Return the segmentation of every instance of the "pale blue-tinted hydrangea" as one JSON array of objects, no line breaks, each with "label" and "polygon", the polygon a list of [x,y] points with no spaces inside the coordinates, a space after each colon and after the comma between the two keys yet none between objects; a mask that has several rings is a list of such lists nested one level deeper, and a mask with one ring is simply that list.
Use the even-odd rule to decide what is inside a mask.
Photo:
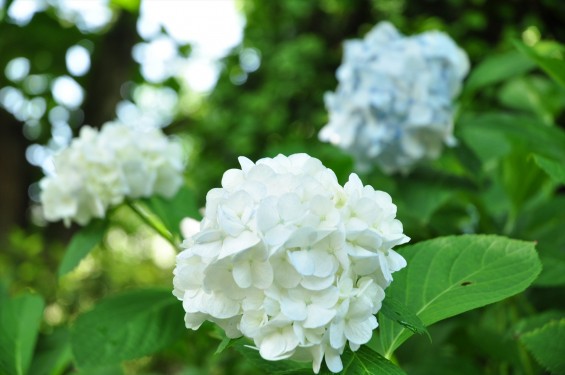
[{"label": "pale blue-tinted hydrangea", "polygon": [[409,37],[402,36],[389,22],[380,22],[361,40],[345,41],[343,62],[337,71],[338,85],[337,90],[326,94],[325,101],[329,114],[329,122],[319,133],[320,140],[333,143],[350,153],[356,160],[360,169],[366,170],[376,163],[385,173],[401,172],[406,173],[420,160],[437,158],[440,154],[444,143],[451,146],[456,143],[453,133],[453,100],[460,91],[462,82],[469,69],[468,56],[444,32],[432,31]]},{"label": "pale blue-tinted hydrangea", "polygon": [[116,122],[104,124],[100,130],[87,126],[81,128],[79,137],[75,138],[68,147],[54,156],[54,173],[43,178],[40,182],[41,192],[40,197],[45,218],[50,221],[62,220],[67,224],[73,221],[85,226],[92,218],[104,218],[108,209],[121,203],[127,198],[135,199],[150,196],[154,194],[170,198],[179,190],[183,181],[184,159],[181,145],[165,136],[160,129],[139,129]]},{"label": "pale blue-tinted hydrangea", "polygon": [[355,173],[343,187],[339,184],[333,171],[324,167],[320,161],[305,154],[260,159],[256,164],[245,158],[240,158],[241,169],[228,170],[223,176],[221,188],[213,189],[207,194],[205,212],[199,231],[185,241],[174,271],[174,295],[184,302],[186,327],[197,330],[205,320],[214,322],[223,328],[228,336],[233,338],[243,335],[252,339],[261,356],[267,360],[294,359],[312,362],[313,370],[317,373],[324,358],[329,369],[337,373],[343,368],[340,356],[348,343],[353,351],[368,342],[378,324],[375,314],[380,310],[385,288],[392,282],[392,273],[406,266],[406,260],[391,248],[410,240],[403,233],[402,224],[395,218],[396,208],[388,194],[363,185]]}]

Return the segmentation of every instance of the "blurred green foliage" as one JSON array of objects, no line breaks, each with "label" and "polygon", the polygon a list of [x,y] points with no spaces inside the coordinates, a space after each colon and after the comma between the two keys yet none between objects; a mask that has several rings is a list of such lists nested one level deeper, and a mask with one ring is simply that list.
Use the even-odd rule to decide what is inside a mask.
[{"label": "blurred green foliage", "polygon": [[[157,86],[172,87],[179,95],[178,113],[167,131],[183,138],[190,155],[185,179],[200,207],[204,204],[206,191],[219,185],[222,172],[237,165],[237,156],[244,155],[253,160],[282,153],[307,152],[335,171],[342,183],[353,170],[353,160],[338,149],[317,140],[317,133],[328,120],[323,101],[324,92],[336,89],[335,69],[340,65],[342,40],[361,37],[378,21],[390,20],[406,35],[436,28],[446,31],[468,52],[472,62],[472,70],[461,97],[455,131],[460,144],[408,176],[386,176],[376,169],[361,176],[364,183],[389,192],[398,206],[398,216],[413,242],[459,233],[493,233],[536,242],[544,268],[534,287],[517,296],[429,327],[432,345],[422,336],[414,337],[394,355],[408,374],[542,374],[544,367],[560,366],[529,347],[538,340],[545,341],[548,330],[563,332],[563,322],[555,319],[564,316],[565,254],[563,167],[565,160],[563,46],[565,11],[561,0],[512,0],[501,2],[482,0],[377,0],[263,1],[241,0],[239,4],[246,17],[244,40],[222,62],[223,68],[215,89],[207,96],[189,91],[172,78]],[[73,229],[32,221],[37,206],[24,192],[41,174],[38,168],[22,166],[16,175],[0,169],[3,188],[9,184],[21,195],[5,195],[3,202],[25,201],[25,207],[15,206],[21,214],[7,227],[0,227],[0,276],[2,308],[41,297],[46,305],[36,346],[29,344],[28,351],[37,353],[28,365],[30,374],[97,373],[156,374],[239,374],[263,373],[230,346],[218,356],[213,354],[224,336],[208,323],[198,332],[186,331],[159,353],[94,371],[78,371],[70,350],[68,326],[103,298],[122,291],[171,284],[172,254],[156,255],[153,248],[166,248],[127,206],[113,212],[105,238],[73,272],[59,279],[57,272]],[[7,21],[8,0],[0,9],[0,67],[22,55],[30,60],[30,75],[47,79],[44,89],[34,89],[27,80],[14,84],[0,74],[0,87],[15,85],[29,98],[44,97],[48,111],[57,105],[48,89],[51,80],[66,73],[64,57],[69,47],[80,42],[93,50],[91,73],[76,79],[87,90],[84,106],[70,112],[70,124],[75,135],[85,122],[97,126],[114,117],[116,101],[134,95],[126,88],[145,83],[138,67],[130,57],[132,45],[141,40],[134,29],[140,3],[131,0],[111,1],[115,20],[102,30],[84,35],[74,24],[61,19],[52,7],[36,14],[28,25],[18,26]],[[0,107],[1,139],[22,146],[14,149],[2,146],[2,160],[23,160],[26,147],[33,143],[47,144],[52,132],[46,115],[39,120],[40,132],[24,137],[23,121]],[[260,54],[259,69],[247,72],[244,62],[246,50]],[[552,311],[551,320],[531,323],[538,312]],[[190,46],[179,46],[183,54],[190,54]],[[186,210],[197,217],[194,205]]]}]

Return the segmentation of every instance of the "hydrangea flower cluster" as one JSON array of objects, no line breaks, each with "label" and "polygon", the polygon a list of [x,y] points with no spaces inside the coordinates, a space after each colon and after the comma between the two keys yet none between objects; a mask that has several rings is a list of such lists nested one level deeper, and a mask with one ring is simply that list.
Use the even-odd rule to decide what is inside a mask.
[{"label": "hydrangea flower cluster", "polygon": [[372,29],[363,40],[351,40],[344,43],[344,55],[342,65],[337,69],[338,87],[336,92],[326,93],[325,103],[329,113],[329,122],[318,135],[321,140],[337,145],[354,156],[360,169],[367,169],[375,163],[386,173],[401,172],[406,174],[419,160],[437,158],[441,152],[443,143],[451,146],[457,142],[453,136],[453,100],[460,90],[462,81],[469,69],[468,56],[445,34],[436,30],[405,38],[389,22],[381,22]]},{"label": "hydrangea flower cluster", "polygon": [[73,220],[81,225],[87,224],[91,219],[104,217],[108,208],[122,203],[126,197],[133,198],[147,197],[155,194],[171,198],[182,185],[184,165],[181,145],[176,142],[169,140],[160,129],[149,129],[141,130],[119,123],[111,122],[105,124],[100,130],[87,126],[81,128],[80,135],[71,142],[70,146],[54,156],[54,174],[43,178],[40,182],[41,193],[40,198],[43,208],[45,218],[50,221],[64,220],[67,225]]},{"label": "hydrangea flower cluster", "polygon": [[339,372],[343,368],[340,356],[348,342],[353,351],[368,342],[378,324],[375,315],[380,310],[385,288],[392,282],[392,273],[404,267],[407,262],[391,248],[410,240],[404,235],[401,222],[395,219],[396,208],[388,194],[363,185],[356,174],[351,174],[347,183],[342,188],[333,172],[316,159],[304,154],[261,159],[255,163],[244,157],[239,158],[241,169],[231,169],[224,173],[221,188],[214,188],[207,194],[205,212],[199,232],[185,241],[174,271],[174,295],[184,302],[186,327],[197,330],[205,320],[217,323],[231,339],[243,335],[252,339],[261,356],[268,360],[292,359],[313,362],[313,371],[318,373],[323,357],[330,371]]}]

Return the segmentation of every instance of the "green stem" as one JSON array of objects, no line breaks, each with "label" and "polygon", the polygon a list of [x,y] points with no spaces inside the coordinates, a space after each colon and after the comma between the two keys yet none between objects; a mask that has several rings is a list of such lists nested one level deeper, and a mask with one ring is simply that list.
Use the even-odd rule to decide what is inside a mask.
[{"label": "green stem", "polygon": [[128,206],[142,221],[154,230],[163,238],[166,240],[177,250],[178,246],[172,234],[161,225],[160,225],[145,212],[143,208],[138,206],[135,202],[127,201]]}]

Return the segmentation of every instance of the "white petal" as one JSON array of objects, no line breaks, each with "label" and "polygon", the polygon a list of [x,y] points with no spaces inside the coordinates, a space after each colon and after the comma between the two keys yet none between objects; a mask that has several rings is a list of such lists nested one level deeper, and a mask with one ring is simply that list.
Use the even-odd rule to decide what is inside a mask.
[{"label": "white petal", "polygon": [[222,247],[218,256],[219,260],[224,258],[241,252],[245,250],[249,249],[254,246],[260,242],[260,238],[256,234],[249,231],[245,231],[236,237],[227,237],[223,240]]},{"label": "white petal", "polygon": [[343,369],[343,365],[338,351],[336,350],[332,350],[331,348],[327,348],[325,352],[325,362],[329,370],[334,373],[338,373],[342,371]]},{"label": "white petal", "polygon": [[246,157],[242,156],[241,155],[238,159],[239,162],[242,170],[245,174],[246,173],[255,165],[251,160]]},{"label": "white petal", "polygon": [[336,315],[336,311],[332,309],[325,309],[315,305],[309,305],[307,309],[308,311],[308,316],[303,324],[304,328],[316,328],[324,326],[330,322]]},{"label": "white petal", "polygon": [[340,321],[332,323],[329,329],[329,333],[330,343],[331,346],[336,349],[340,349],[344,347],[346,342],[346,339],[344,331],[345,329],[345,323],[342,319]]},{"label": "white petal", "polygon": [[273,282],[274,277],[274,273],[271,265],[268,261],[266,262],[253,262],[252,264],[251,273],[252,271],[253,284],[256,288],[263,289],[270,287]]},{"label": "white petal", "polygon": [[366,343],[370,340],[372,336],[372,332],[374,325],[373,320],[377,321],[374,316],[370,317],[374,319],[367,319],[363,321],[352,320],[346,322],[344,332],[348,340],[352,343],[361,345]]},{"label": "white petal", "polygon": [[264,337],[259,346],[260,354],[264,359],[271,360],[278,360],[290,357],[298,344],[298,340],[295,336],[292,327],[284,327],[284,328],[277,330],[270,334]]},{"label": "white petal", "polygon": [[289,298],[284,298],[281,302],[280,307],[283,314],[289,319],[296,321],[301,321],[307,318],[307,307],[304,301],[291,299]]},{"label": "white petal", "polygon": [[325,289],[332,285],[335,279],[335,275],[331,275],[324,278],[313,276],[304,276],[300,282],[301,285],[308,290],[317,291]]},{"label": "white petal", "polygon": [[234,264],[234,267],[232,272],[234,280],[240,288],[249,288],[253,283],[251,268],[250,262],[246,261],[241,261]]}]

